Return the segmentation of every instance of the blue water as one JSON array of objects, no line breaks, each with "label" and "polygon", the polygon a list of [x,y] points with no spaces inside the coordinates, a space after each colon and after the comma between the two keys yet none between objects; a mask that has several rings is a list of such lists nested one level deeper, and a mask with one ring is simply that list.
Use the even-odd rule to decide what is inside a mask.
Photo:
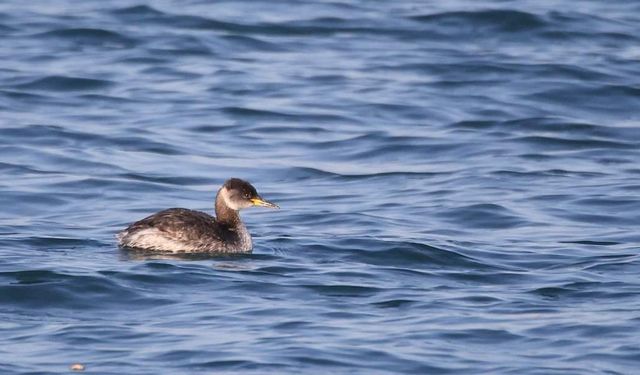
[{"label": "blue water", "polygon": [[[633,1],[243,1],[35,1],[4,0],[0,7],[0,374],[68,373],[70,364],[83,363],[88,374],[256,373],[377,374],[634,374],[640,366],[640,5]],[[242,214],[254,238],[254,254],[243,256],[170,257],[118,250],[113,235],[131,222],[170,206],[212,211],[216,189],[229,177],[246,178],[281,211],[250,209]]]}]

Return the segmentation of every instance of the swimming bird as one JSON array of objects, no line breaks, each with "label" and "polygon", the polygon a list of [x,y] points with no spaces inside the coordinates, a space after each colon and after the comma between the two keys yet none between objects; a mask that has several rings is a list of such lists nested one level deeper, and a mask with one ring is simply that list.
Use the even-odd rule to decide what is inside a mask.
[{"label": "swimming bird", "polygon": [[116,235],[120,247],[162,252],[183,253],[199,253],[210,252],[233,253],[248,253],[252,251],[252,239],[247,229],[239,217],[239,210],[254,206],[260,206],[272,208],[280,208],[275,204],[264,200],[250,183],[237,178],[231,178],[224,183],[217,193],[215,203],[216,218],[203,212],[182,208],[171,208],[156,213],[132,224]]}]

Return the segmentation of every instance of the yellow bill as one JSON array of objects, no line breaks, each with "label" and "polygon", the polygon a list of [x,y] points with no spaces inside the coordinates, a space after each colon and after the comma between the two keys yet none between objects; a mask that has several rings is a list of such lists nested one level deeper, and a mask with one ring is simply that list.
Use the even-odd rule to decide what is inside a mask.
[{"label": "yellow bill", "polygon": [[252,198],[251,201],[252,202],[254,206],[259,206],[273,208],[279,209],[279,206],[275,204],[262,199],[263,198]]}]

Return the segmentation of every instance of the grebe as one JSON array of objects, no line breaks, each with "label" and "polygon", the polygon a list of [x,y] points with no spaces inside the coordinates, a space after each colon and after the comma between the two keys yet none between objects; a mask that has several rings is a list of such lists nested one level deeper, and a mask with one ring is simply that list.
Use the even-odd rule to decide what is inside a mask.
[{"label": "grebe", "polygon": [[280,208],[276,205],[263,199],[252,185],[245,181],[237,178],[231,178],[225,182],[216,195],[215,208],[216,218],[203,212],[181,208],[172,208],[161,211],[132,224],[117,234],[118,243],[121,247],[161,252],[188,253],[218,252],[229,253],[249,253],[252,249],[252,238],[239,216],[239,210],[253,206],[260,206],[274,208]]}]

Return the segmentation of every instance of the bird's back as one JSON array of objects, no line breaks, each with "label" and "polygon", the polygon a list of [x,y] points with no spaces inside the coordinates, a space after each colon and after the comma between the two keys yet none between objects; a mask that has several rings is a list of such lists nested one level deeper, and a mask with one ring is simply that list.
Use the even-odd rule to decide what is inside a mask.
[{"label": "bird's back", "polygon": [[134,223],[117,235],[120,246],[125,247],[157,251],[180,252],[246,252],[251,250],[251,240],[246,229],[241,223],[239,227],[231,227],[218,222],[215,218],[203,212],[180,208],[172,208],[159,212]]}]

